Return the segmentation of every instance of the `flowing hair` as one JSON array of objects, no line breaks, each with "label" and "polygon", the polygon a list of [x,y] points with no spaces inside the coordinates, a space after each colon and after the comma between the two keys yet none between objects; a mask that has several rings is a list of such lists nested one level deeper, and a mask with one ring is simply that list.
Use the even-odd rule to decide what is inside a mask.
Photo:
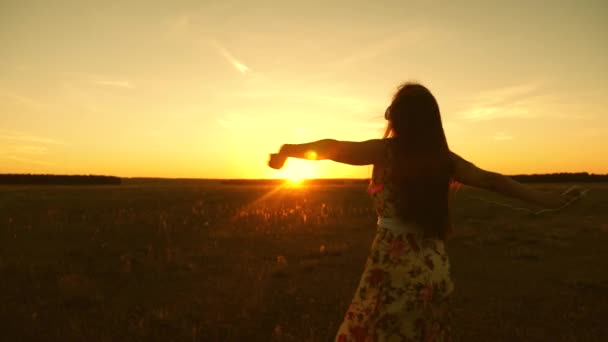
[{"label": "flowing hair", "polygon": [[389,153],[393,155],[389,181],[393,184],[396,213],[401,219],[419,224],[424,230],[426,236],[444,239],[451,230],[449,207],[449,191],[453,180],[454,168],[450,156],[450,152],[442,125],[439,107],[435,98],[427,88],[417,83],[405,83],[399,87],[385,113],[388,123],[384,136],[388,139]]}]

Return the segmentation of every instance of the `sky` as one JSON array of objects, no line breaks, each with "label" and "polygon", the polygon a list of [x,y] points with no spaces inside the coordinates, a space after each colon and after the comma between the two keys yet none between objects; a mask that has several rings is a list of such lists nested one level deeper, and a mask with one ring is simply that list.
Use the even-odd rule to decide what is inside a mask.
[{"label": "sky", "polygon": [[285,143],[301,143],[326,138],[357,141],[381,137],[386,122],[382,115],[398,85],[406,81],[417,81],[428,87],[438,100],[448,143],[453,151],[482,168],[507,174],[583,171],[608,174],[608,1],[440,1],[25,1],[2,0],[0,8],[0,173],[106,174],[127,177],[250,178],[310,177],[366,178],[372,167],[342,165],[328,161],[289,160],[283,171],[267,168],[268,155]]}]

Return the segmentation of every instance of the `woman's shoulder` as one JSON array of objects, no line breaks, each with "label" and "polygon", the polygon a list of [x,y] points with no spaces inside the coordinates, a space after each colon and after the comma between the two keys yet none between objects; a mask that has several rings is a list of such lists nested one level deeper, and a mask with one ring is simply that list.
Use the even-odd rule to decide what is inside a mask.
[{"label": "woman's shoulder", "polygon": [[394,138],[381,138],[375,139],[370,140],[374,146],[375,153],[377,157],[374,166],[385,167],[389,165],[392,158],[391,154],[392,148],[394,142]]},{"label": "woman's shoulder", "polygon": [[453,166],[457,167],[474,166],[474,164],[467,160],[466,160],[459,155],[454,152],[455,151],[450,150],[449,153],[451,162],[455,165]]}]

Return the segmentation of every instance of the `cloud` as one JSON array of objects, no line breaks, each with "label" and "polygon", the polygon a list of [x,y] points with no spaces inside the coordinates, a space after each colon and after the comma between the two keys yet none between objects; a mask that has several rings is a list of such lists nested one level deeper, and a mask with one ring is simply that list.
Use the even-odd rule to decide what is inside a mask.
[{"label": "cloud", "polygon": [[26,164],[32,164],[44,166],[52,166],[56,164],[50,162],[39,160],[28,158],[21,157],[12,155],[9,155],[4,158]]},{"label": "cloud", "polygon": [[516,117],[523,118],[529,118],[537,116],[526,108],[519,105],[514,104],[509,106],[499,106],[477,105],[472,108],[470,108],[464,116],[465,119],[473,121],[480,121],[491,120],[501,118],[512,118]]},{"label": "cloud", "polygon": [[81,72],[65,71],[60,73],[61,74],[69,79],[63,81],[64,86],[76,88],[81,88],[92,85],[99,86],[103,86],[126,89],[131,89],[136,88],[134,84],[124,76],[116,75],[109,75],[87,72]]},{"label": "cloud", "polygon": [[0,139],[5,140],[19,141],[33,143],[51,145],[68,145],[65,142],[50,138],[20,133],[8,132],[0,132]]},{"label": "cloud", "polygon": [[516,99],[524,97],[527,97],[532,94],[538,93],[541,89],[541,84],[537,82],[526,83],[517,85],[494,89],[484,91],[477,94],[478,99],[482,101],[494,103],[501,103],[502,101]]},{"label": "cloud", "polygon": [[502,118],[532,118],[542,116],[541,106],[544,101],[551,100],[551,96],[543,93],[539,83],[528,83],[519,85],[489,90],[478,93],[471,99],[472,105],[468,108],[460,112],[460,116],[465,119],[471,121],[484,121]]},{"label": "cloud", "polygon": [[21,105],[29,107],[33,109],[41,110],[48,109],[47,105],[28,96],[18,94],[8,91],[0,90],[0,99],[3,98],[12,101]]},{"label": "cloud", "polygon": [[18,145],[20,146],[12,146],[10,150],[11,150],[15,153],[21,154],[36,155],[40,155],[47,154],[48,148],[44,146]]},{"label": "cloud", "polygon": [[405,45],[411,45],[416,43],[428,36],[428,32],[422,28],[418,27],[410,30],[402,31],[388,35],[367,45],[350,55],[334,63],[336,66],[345,67],[353,66],[365,61],[370,60],[385,54],[392,52]]},{"label": "cloud", "polygon": [[208,44],[213,48],[223,57],[238,71],[244,74],[252,70],[246,65],[233,56],[233,54],[215,40],[208,40]]},{"label": "cloud", "polygon": [[550,91],[538,82],[531,82],[518,85],[488,90],[476,94],[469,99],[471,105],[458,113],[460,118],[470,121],[478,122],[509,118],[518,118],[525,119],[544,118],[574,120],[591,120],[597,118],[597,114],[602,110],[598,105],[598,99],[602,99],[603,93],[597,89],[594,93],[587,90],[576,93],[571,90],[564,92]]},{"label": "cloud", "polygon": [[[39,157],[48,156],[49,146],[67,145],[64,142],[50,138],[15,132],[0,131],[0,159],[11,160],[16,161],[20,163],[47,166],[51,166],[56,164],[44,160],[40,160]],[[3,143],[2,140],[10,142],[8,143]]]},{"label": "cloud", "polygon": [[411,48],[421,41],[429,38],[430,32],[426,27],[416,27],[408,30],[396,29],[396,33],[390,33],[378,39],[372,41],[367,44],[363,43],[361,47],[356,49],[349,54],[336,60],[327,62],[328,71],[312,75],[304,79],[304,81],[312,81],[331,77],[341,71],[351,69],[364,62],[372,60],[384,55],[390,54],[395,51],[399,51],[407,47]]}]

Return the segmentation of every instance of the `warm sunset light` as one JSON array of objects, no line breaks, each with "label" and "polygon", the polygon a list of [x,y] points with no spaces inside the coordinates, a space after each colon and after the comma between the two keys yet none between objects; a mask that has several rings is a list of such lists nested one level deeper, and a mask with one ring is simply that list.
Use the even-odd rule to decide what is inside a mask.
[{"label": "warm sunset light", "polygon": [[290,186],[294,186],[296,187],[301,186],[304,180],[303,178],[289,178],[285,180]]},{"label": "warm sunset light", "polygon": [[195,341],[608,341],[608,98],[608,0],[577,1],[421,0],[147,0],[0,0],[0,291],[2,341],[55,340],[102,342],[138,340]]},{"label": "warm sunset light", "polygon": [[[480,2],[471,7],[449,2],[397,1],[389,5],[372,2],[349,3],[347,14],[338,2],[274,2],[262,5],[257,2],[147,2],[143,5],[108,6],[103,2],[5,2],[1,8],[0,53],[0,172],[105,174],[125,176],[220,178],[368,178],[369,169],[322,164],[302,170],[304,163],[283,172],[267,168],[268,153],[276,152],[282,144],[306,142],[326,138],[358,141],[382,137],[385,110],[396,87],[403,81],[416,80],[427,86],[439,101],[445,130],[451,149],[483,167],[505,173],[576,172],[608,173],[608,144],[608,116],[604,115],[608,104],[608,42],[604,2],[583,5],[577,2],[542,7],[542,17],[534,1],[514,6],[509,2]],[[314,151],[310,151],[308,159],[318,159]]]},{"label": "warm sunset light", "polygon": [[305,160],[292,159],[288,160],[283,169],[280,170],[278,178],[282,178],[287,180],[293,184],[297,184],[301,183],[304,179],[312,179],[318,177],[316,170],[317,163],[312,163]]},{"label": "warm sunset light", "polygon": [[317,153],[314,151],[310,151],[306,153],[306,158],[309,160],[316,160],[317,158]]}]

